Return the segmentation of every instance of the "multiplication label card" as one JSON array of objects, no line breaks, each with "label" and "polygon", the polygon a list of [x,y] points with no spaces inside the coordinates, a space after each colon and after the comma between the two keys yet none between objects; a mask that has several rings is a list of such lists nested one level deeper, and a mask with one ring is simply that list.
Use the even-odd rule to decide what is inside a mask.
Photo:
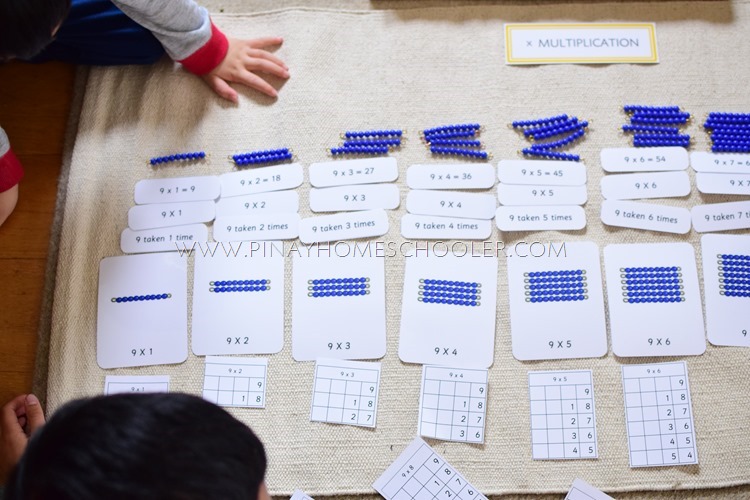
[{"label": "multiplication label card", "polygon": [[615,500],[610,496],[580,479],[575,479],[569,491],[564,500]]},{"label": "multiplication label card", "polygon": [[368,427],[375,427],[376,423],[381,364],[377,363],[349,361],[321,358],[316,361],[313,398],[311,409],[310,420],[322,422]]},{"label": "multiplication label card", "polygon": [[598,458],[595,411],[592,374],[591,370],[568,371],[529,371],[529,387],[532,435],[532,455],[534,460],[575,459]]},{"label": "multiplication label card", "polygon": [[407,184],[410,189],[486,189],[492,187],[495,183],[495,175],[493,167],[488,164],[423,164],[410,166],[407,171]]},{"label": "multiplication label card", "polygon": [[169,376],[106,376],[104,392],[105,395],[122,394],[161,393],[165,393],[169,392]]},{"label": "multiplication label card", "polygon": [[423,370],[419,418],[419,435],[449,441],[484,443],[488,380],[488,371],[436,366],[424,366]]},{"label": "multiplication label card", "polygon": [[251,358],[209,356],[205,357],[205,368],[203,394],[204,399],[221,406],[230,407],[265,408],[266,396],[266,385],[268,361],[266,358]]},{"label": "multiplication label card", "polygon": [[259,193],[293,189],[302,184],[304,178],[302,164],[294,163],[251,169],[223,174],[219,177],[221,186],[221,198],[236,196],[249,195]]},{"label": "multiplication label card", "polygon": [[622,366],[622,373],[631,467],[639,467],[694,464],[698,463],[691,401],[686,362],[674,362],[661,364]]},{"label": "multiplication label card", "polygon": [[607,172],[657,172],[686,170],[689,164],[689,156],[686,148],[676,147],[651,147],[647,148],[606,148],[601,150],[601,160],[602,168]]}]

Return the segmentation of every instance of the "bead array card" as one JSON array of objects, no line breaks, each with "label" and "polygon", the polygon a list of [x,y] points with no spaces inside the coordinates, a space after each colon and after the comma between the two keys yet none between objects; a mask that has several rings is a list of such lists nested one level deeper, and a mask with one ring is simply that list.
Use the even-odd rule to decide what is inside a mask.
[{"label": "bead array card", "polygon": [[465,368],[487,368],[493,364],[494,352],[498,262],[496,256],[440,254],[425,255],[417,253],[406,257],[399,348],[399,356],[404,362],[453,366]]},{"label": "bead array card", "polygon": [[651,147],[647,148],[603,148],[600,154],[602,168],[607,172],[648,172],[677,171],[687,169],[690,160],[686,148],[676,147]]},{"label": "bead array card", "polygon": [[203,391],[203,398],[219,406],[230,407],[265,408],[266,404],[266,386],[268,362],[267,358],[253,358],[206,356]]},{"label": "bead array card", "polygon": [[185,177],[154,179],[145,179],[136,183],[134,193],[135,204],[167,203],[214,200],[220,196],[220,184],[218,176],[202,176],[198,177]]},{"label": "bead array card", "polygon": [[197,201],[195,202],[169,203],[142,205],[131,207],[128,212],[128,226],[134,230],[142,230],[209,222],[215,219],[215,201]]},{"label": "bead array card", "polygon": [[613,352],[619,357],[700,355],[706,349],[701,299],[694,251],[692,245],[685,243],[660,243],[656,244],[628,244],[610,245],[604,248],[604,256]]},{"label": "bead array card", "polygon": [[381,236],[387,233],[389,228],[388,216],[383,209],[370,210],[307,218],[300,220],[299,237],[301,242],[307,244],[348,240]]},{"label": "bead array card", "polygon": [[409,166],[407,173],[407,186],[411,189],[463,189],[470,190],[491,188],[495,183],[495,173],[493,167],[489,164],[418,164]]},{"label": "bead array card", "polygon": [[698,464],[691,400],[686,363],[682,361],[660,364],[622,366],[622,374],[631,467],[640,467]]},{"label": "bead array card", "polygon": [[137,255],[104,258],[100,263],[97,320],[97,362],[102,369],[180,363],[187,360],[187,259],[175,254],[143,254]]},{"label": "bead array card", "polygon": [[415,499],[424,500],[437,499],[464,500],[487,499],[483,495],[440,455],[418,436],[399,456],[373,484],[373,488],[387,500],[400,500]]},{"label": "bead array card", "polygon": [[277,191],[243,196],[239,196],[219,199],[216,205],[216,218],[228,216],[238,216],[277,213],[297,213],[299,208],[299,196],[296,191],[288,190],[286,191]]},{"label": "bead array card", "polygon": [[330,212],[380,209],[389,210],[396,209],[400,204],[400,195],[398,187],[394,184],[373,184],[367,185],[346,186],[325,188],[311,188],[310,193],[310,207],[313,212]]},{"label": "bead array card", "polygon": [[689,232],[691,227],[691,218],[690,213],[686,208],[650,203],[645,203],[629,201],[611,200],[603,200],[601,207],[601,219],[604,224],[611,226],[632,228],[677,234],[685,234]]},{"label": "bead array card", "polygon": [[369,184],[395,181],[398,177],[398,170],[396,158],[382,157],[384,158],[371,158],[314,163],[309,166],[310,184],[317,188],[348,185]]},{"label": "bead array card", "polygon": [[293,189],[301,185],[303,181],[303,169],[301,164],[293,163],[273,166],[256,168],[235,172],[229,172],[220,176],[222,198]]},{"label": "bead array card", "polygon": [[582,480],[580,479],[575,479],[571,487],[564,500],[614,500],[614,498],[606,494]]},{"label": "bead array card", "polygon": [[316,361],[313,385],[313,396],[309,420],[323,422],[376,428],[378,399],[380,381],[381,363],[346,361],[335,359],[320,358]]},{"label": "bead array card", "polygon": [[104,390],[104,395],[123,394],[160,393],[168,393],[170,380],[169,376],[106,376]]},{"label": "bead array card", "polygon": [[698,232],[723,231],[745,229],[750,229],[750,201],[743,201],[739,202],[719,203],[694,206],[691,211],[693,227]]},{"label": "bead array card", "polygon": [[582,186],[586,184],[587,180],[586,166],[579,162],[565,162],[546,160],[501,160],[498,165],[498,178],[500,182],[505,184],[524,185],[567,186]]},{"label": "bead array card", "polygon": [[208,230],[205,224],[194,224],[181,226],[135,231],[125,228],[121,234],[120,245],[123,253],[147,253],[171,251],[190,249],[197,243],[204,243],[208,241]]},{"label": "bead array card", "polygon": [[296,361],[308,361],[323,357],[331,357],[339,359],[377,359],[386,354],[385,276],[384,256],[376,253],[374,245],[349,242],[341,242],[335,245],[311,247],[309,251],[301,251],[293,255],[292,304],[292,354]]},{"label": "bead array card", "polygon": [[449,441],[476,443],[484,443],[488,384],[488,369],[481,370],[435,366],[423,366],[419,413],[419,435]]},{"label": "bead array card", "polygon": [[[507,258],[512,347],[514,357],[519,360],[565,359],[574,358],[599,357],[606,355],[608,347],[601,271],[598,246],[592,242],[567,242],[556,252],[549,250],[539,257],[531,258]],[[583,323],[580,318],[587,318]]]},{"label": "bead array card", "polygon": [[600,186],[603,197],[609,200],[623,200],[680,197],[689,195],[691,191],[690,179],[686,171],[677,171],[675,172],[664,172],[609,175],[602,177]]},{"label": "bead array card", "polygon": [[598,458],[593,382],[591,370],[565,370],[561,371],[529,371],[529,389],[531,414],[532,456],[534,460],[577,459],[593,459]]}]

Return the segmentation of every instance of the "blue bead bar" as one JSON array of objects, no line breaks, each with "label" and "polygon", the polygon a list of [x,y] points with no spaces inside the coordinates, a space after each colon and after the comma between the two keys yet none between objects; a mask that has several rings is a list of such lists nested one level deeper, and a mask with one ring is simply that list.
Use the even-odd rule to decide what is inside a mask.
[{"label": "blue bead bar", "polygon": [[141,295],[135,296],[115,297],[111,299],[111,302],[116,303],[134,302],[143,301],[164,300],[172,297],[172,295],[167,293],[161,294]]}]

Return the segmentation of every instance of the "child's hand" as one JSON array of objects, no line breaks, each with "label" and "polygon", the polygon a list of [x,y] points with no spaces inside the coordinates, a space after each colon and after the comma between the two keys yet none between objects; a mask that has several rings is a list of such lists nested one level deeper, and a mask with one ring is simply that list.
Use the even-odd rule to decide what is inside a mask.
[{"label": "child's hand", "polygon": [[267,82],[255,73],[260,72],[276,76],[285,79],[289,78],[288,67],[277,57],[263,48],[283,44],[281,37],[270,37],[248,40],[243,40],[228,38],[229,46],[227,54],[223,61],[213,71],[201,77],[219,96],[236,103],[238,99],[237,93],[229,84],[230,82],[242,84],[259,91],[271,97],[277,97],[277,91]]},{"label": "child's hand", "polygon": [[13,211],[16,206],[18,198],[18,184],[6,191],[0,192],[0,227],[3,223]]},{"label": "child's hand", "polygon": [[4,484],[7,476],[19,460],[25,450],[28,440],[32,433],[45,423],[45,418],[39,401],[33,394],[19,396],[3,406],[0,410],[0,484]]}]

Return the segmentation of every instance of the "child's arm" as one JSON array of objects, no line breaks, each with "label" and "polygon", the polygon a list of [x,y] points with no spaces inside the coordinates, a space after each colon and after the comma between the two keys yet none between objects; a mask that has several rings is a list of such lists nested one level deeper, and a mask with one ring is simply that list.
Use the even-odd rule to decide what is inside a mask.
[{"label": "child's arm", "polygon": [[282,61],[264,49],[269,46],[282,44],[283,40],[278,37],[244,40],[228,38],[213,25],[206,9],[189,0],[112,0],[123,12],[153,33],[162,44],[169,56],[194,74],[201,76],[216,93],[230,101],[237,101],[237,92],[229,86],[229,82],[241,83],[273,97],[277,95],[276,89],[253,72],[267,73],[282,78],[289,78],[288,68]]},{"label": "child's arm", "polygon": [[18,195],[18,184],[23,176],[23,169],[19,161],[11,149],[7,136],[4,131],[0,128],[0,226],[6,220],[15,207]]}]

